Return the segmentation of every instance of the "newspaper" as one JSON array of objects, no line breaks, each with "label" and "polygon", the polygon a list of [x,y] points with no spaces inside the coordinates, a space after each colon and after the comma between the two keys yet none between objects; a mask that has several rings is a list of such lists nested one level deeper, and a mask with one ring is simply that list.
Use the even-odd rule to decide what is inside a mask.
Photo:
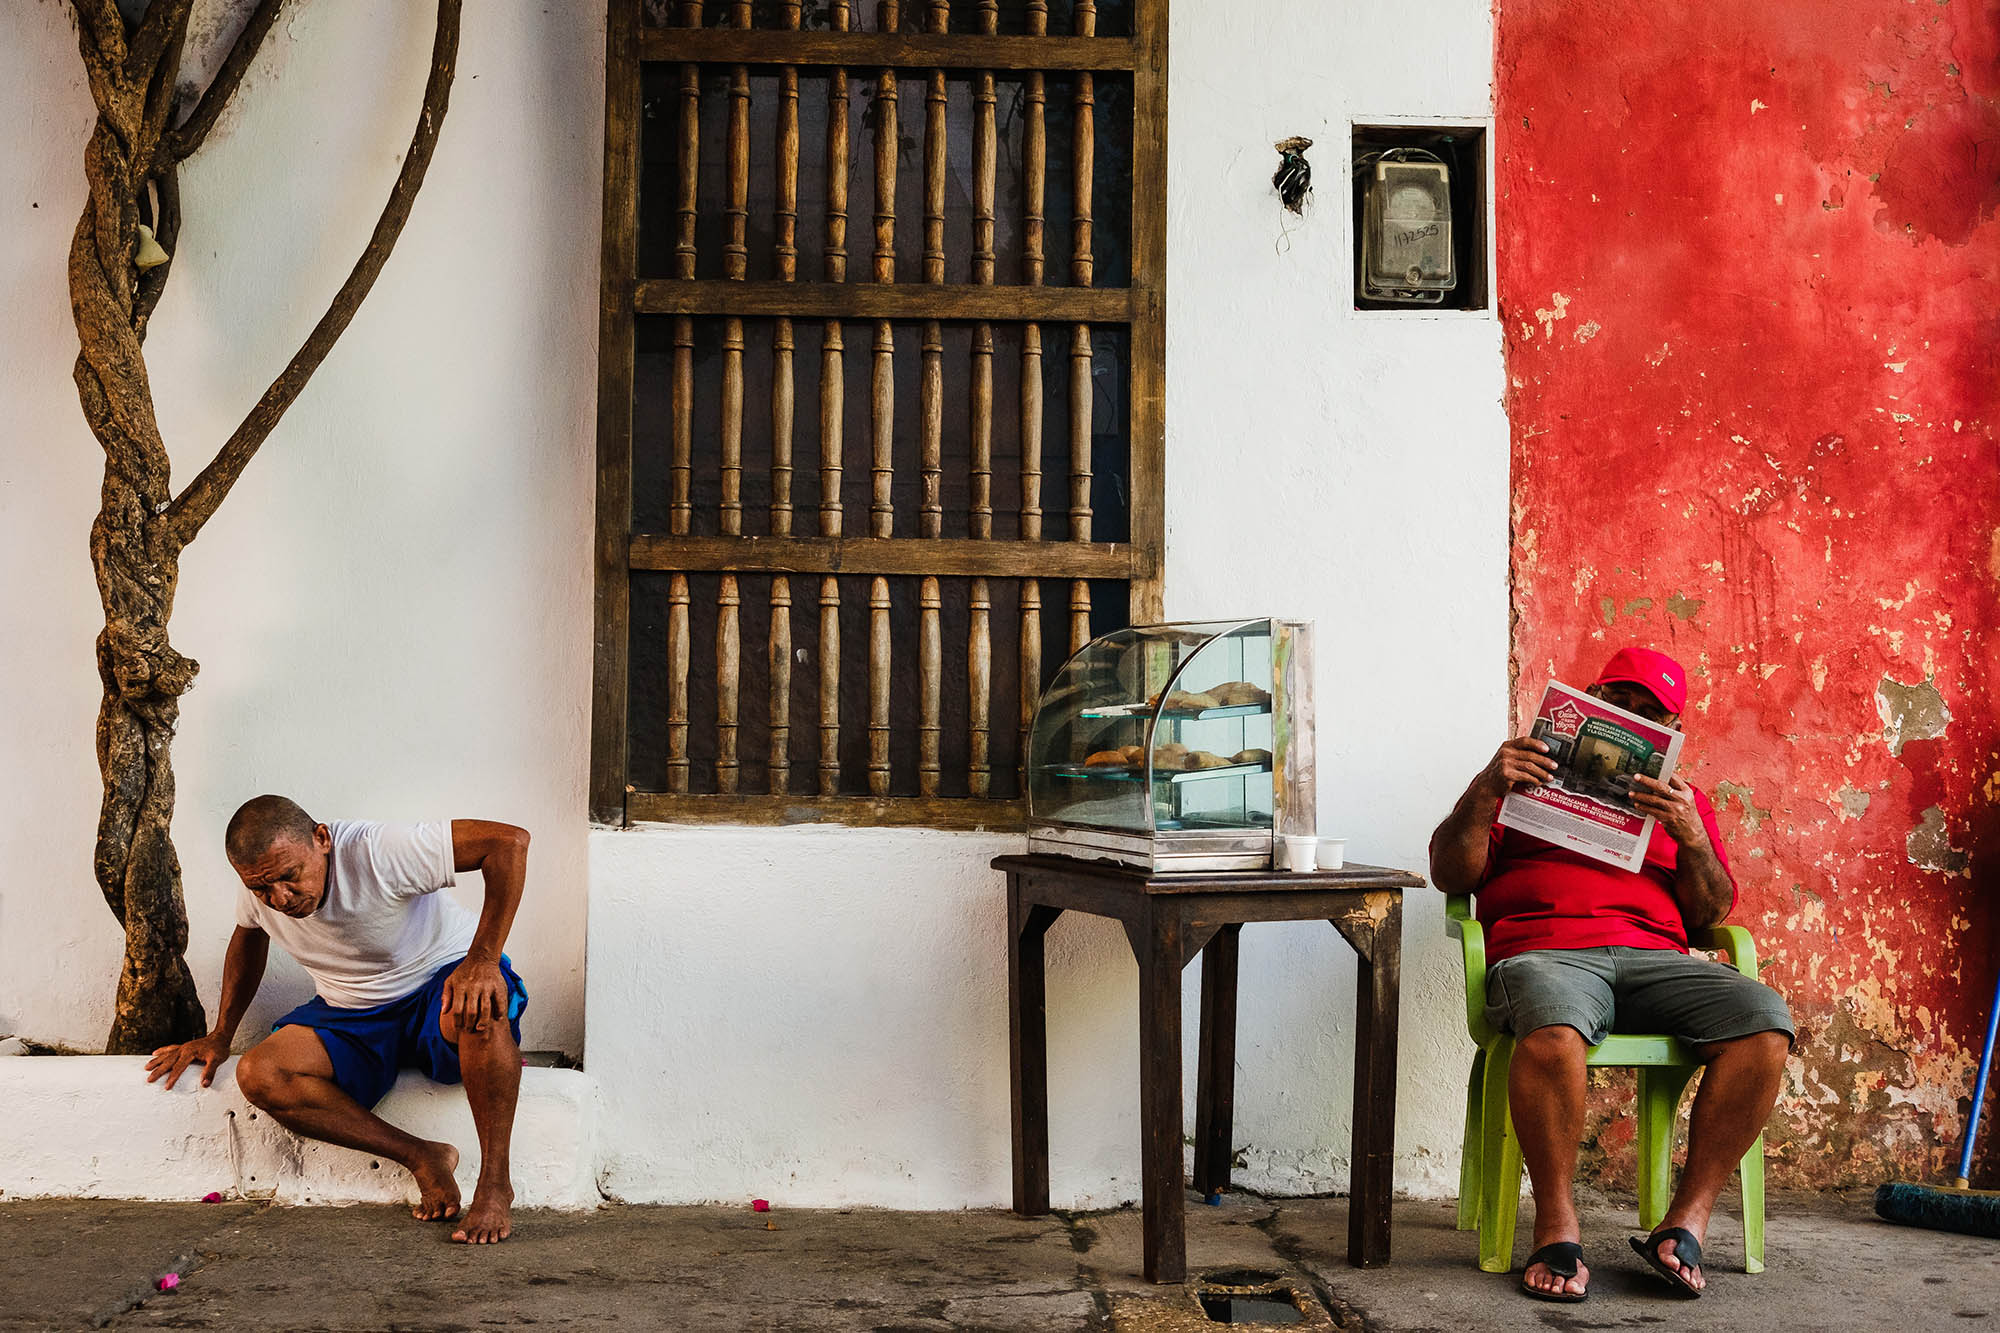
[{"label": "newspaper", "polygon": [[1641,869],[1656,821],[1638,811],[1630,798],[1634,780],[1642,774],[1665,782],[1675,769],[1683,739],[1683,734],[1554,681],[1545,690],[1529,735],[1544,742],[1557,765],[1556,775],[1544,785],[1508,794],[1502,802],[1498,823],[1631,872]]}]

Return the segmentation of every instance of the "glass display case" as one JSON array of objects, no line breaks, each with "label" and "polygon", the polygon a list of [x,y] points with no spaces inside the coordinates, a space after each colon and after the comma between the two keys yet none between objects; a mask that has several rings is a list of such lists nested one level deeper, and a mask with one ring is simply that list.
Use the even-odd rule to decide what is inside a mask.
[{"label": "glass display case", "polygon": [[1314,833],[1315,818],[1311,624],[1267,618],[1255,620],[1130,626],[1093,641],[1066,662],[1042,696],[1030,730],[1027,783],[1030,850],[1112,860],[1154,871],[1270,869],[1275,835]]}]

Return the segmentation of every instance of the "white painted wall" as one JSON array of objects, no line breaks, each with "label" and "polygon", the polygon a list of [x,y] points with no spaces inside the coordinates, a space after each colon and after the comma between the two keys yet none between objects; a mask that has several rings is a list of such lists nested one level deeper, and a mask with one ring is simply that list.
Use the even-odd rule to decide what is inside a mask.
[{"label": "white painted wall", "polygon": [[[1320,623],[1321,830],[1349,835],[1354,859],[1421,868],[1428,832],[1502,736],[1506,720],[1508,451],[1499,328],[1491,315],[1392,317],[1351,313],[1344,179],[1348,125],[1405,116],[1482,122],[1490,110],[1491,10],[1480,0],[1361,6],[1313,0],[1230,6],[1190,1],[1174,5],[1170,87],[1167,608],[1177,618],[1285,613]],[[1003,883],[984,865],[1017,840],[985,835],[817,828],[767,831],[656,829],[592,834],[589,1064],[606,1093],[606,1191],[629,1199],[681,1201],[761,1195],[796,1205],[865,1202],[912,1207],[1005,1203],[1009,1191]],[[1285,1193],[1345,1188],[1351,1090],[1353,960],[1329,927],[1270,924],[1243,934],[1237,1128],[1248,1184]],[[1049,989],[1053,1196],[1059,1205],[1106,1205],[1138,1195],[1136,967],[1115,923],[1067,917],[1050,934]],[[1406,911],[1398,1184],[1433,1194],[1454,1189],[1465,1070],[1461,982],[1442,930],[1441,901],[1425,892]],[[1269,187],[1276,139],[1310,135],[1321,200],[1303,221],[1282,213]],[[1198,964],[1186,981],[1190,1129]]]},{"label": "white painted wall", "polygon": [[[1002,886],[984,864],[1017,841],[992,835],[825,829],[586,831],[583,796],[590,650],[589,550],[601,73],[599,6],[487,0],[470,7],[450,121],[403,244],[351,331],[185,562],[175,638],[206,667],[183,712],[177,835],[187,873],[195,970],[212,998],[233,890],[217,830],[243,795],[284,788],[324,814],[496,816],[535,830],[534,879],[515,945],[537,999],[526,1022],[529,1045],[581,1044],[585,855],[589,856],[588,1066],[604,1093],[604,1186],[627,1199],[741,1198],[950,1207],[1004,1202],[1008,1187]],[[1322,830],[1348,834],[1356,859],[1421,867],[1426,834],[1505,727],[1507,453],[1499,330],[1491,317],[1384,318],[1350,313],[1343,173],[1348,123],[1406,116],[1475,120],[1488,114],[1491,25],[1483,0],[1382,4],[1180,2],[1172,23],[1167,607],[1177,618],[1279,612],[1321,624]],[[67,377],[74,346],[62,273],[90,113],[65,6],[44,0],[0,7],[0,207],[9,224],[0,268],[0,699],[0,1029],[89,1047],[106,1029],[119,940],[89,881],[96,607],[84,544],[100,466]],[[185,477],[288,357],[357,253],[395,169],[424,76],[425,6],[307,0],[279,34],[186,183],[189,243],[149,341],[161,414]],[[1345,1188],[1353,964],[1327,927],[1253,927],[1243,942],[1238,1127],[1249,1184],[1280,1191]],[[1070,918],[1050,935],[1049,995],[1055,1199],[1097,1205],[1137,1196],[1136,968],[1115,924]],[[1467,1050],[1437,901],[1420,896],[1406,914],[1399,1183],[1428,1192],[1450,1189]],[[1274,139],[1311,135],[1321,203],[1302,221],[1281,213],[1269,188]],[[306,989],[287,966],[245,1031]]]},{"label": "white painted wall", "polygon": [[[487,0],[468,7],[451,109],[424,189],[397,251],[348,332],[184,560],[173,637],[204,669],[181,714],[175,835],[186,875],[193,969],[212,1008],[237,887],[219,848],[225,818],[245,796],[283,790],[323,817],[493,817],[532,829],[531,882],[512,945],[533,994],[523,1033],[530,1046],[582,1049],[592,474],[602,82],[602,6]],[[108,1027],[121,941],[89,873],[98,788],[91,739],[97,695],[91,643],[101,624],[86,547],[103,461],[83,422],[69,373],[76,346],[65,282],[67,244],[84,196],[80,154],[93,120],[68,4],[25,0],[0,7],[0,219],[0,653],[0,1030],[97,1050]],[[394,0],[306,0],[267,41],[228,114],[184,174],[185,241],[147,345],[160,419],[182,482],[201,466],[303,339],[365,244],[411,134],[429,62],[431,7]],[[311,988],[288,960],[278,964],[243,1031],[246,1039]],[[198,39],[240,0],[202,0],[193,26]],[[458,895],[478,903],[477,876]]]}]

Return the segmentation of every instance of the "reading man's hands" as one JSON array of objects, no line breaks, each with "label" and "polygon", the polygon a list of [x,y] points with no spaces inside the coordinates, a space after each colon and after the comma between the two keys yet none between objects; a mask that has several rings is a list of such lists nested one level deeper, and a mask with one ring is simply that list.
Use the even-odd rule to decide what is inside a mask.
[{"label": "reading man's hands", "polygon": [[1548,755],[1546,744],[1538,739],[1524,736],[1509,740],[1500,747],[1481,776],[1481,781],[1496,798],[1544,784],[1554,777],[1557,771],[1557,763]]},{"label": "reading man's hands", "polygon": [[204,1066],[200,1081],[202,1087],[210,1086],[221,1063],[229,1056],[229,1043],[213,1032],[197,1039],[156,1049],[146,1067],[148,1084],[165,1076],[165,1088],[172,1089],[180,1076],[195,1062]]},{"label": "reading man's hands", "polygon": [[1648,776],[1639,776],[1633,781],[1632,802],[1641,814],[1652,816],[1678,845],[1684,847],[1705,847],[1709,845],[1708,834],[1693,799],[1691,786],[1676,776],[1664,782]]}]

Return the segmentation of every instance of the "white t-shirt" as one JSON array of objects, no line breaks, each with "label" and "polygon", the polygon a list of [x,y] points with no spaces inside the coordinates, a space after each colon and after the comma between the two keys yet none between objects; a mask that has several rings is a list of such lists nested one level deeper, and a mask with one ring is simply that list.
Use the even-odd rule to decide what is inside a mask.
[{"label": "white t-shirt", "polygon": [[360,1009],[383,1004],[414,992],[441,966],[465,955],[476,933],[477,919],[448,895],[436,891],[455,883],[450,823],[390,824],[373,821],[328,821],[332,842],[324,900],[312,915],[299,920],[266,906],[245,888],[238,901],[237,922],[242,927],[262,930],[278,942],[312,977],[319,996],[333,1007]]}]

